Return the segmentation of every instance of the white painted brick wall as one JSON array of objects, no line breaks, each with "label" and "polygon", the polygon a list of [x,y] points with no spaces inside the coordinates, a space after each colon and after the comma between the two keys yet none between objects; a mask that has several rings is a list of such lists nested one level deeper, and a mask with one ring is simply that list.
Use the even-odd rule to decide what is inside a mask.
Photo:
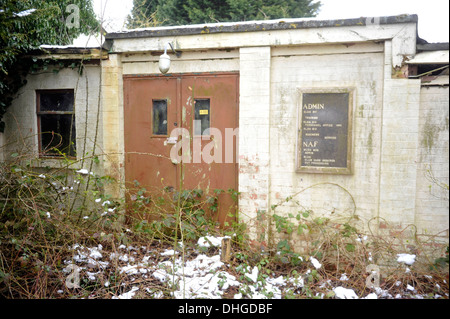
[{"label": "white painted brick wall", "polygon": [[419,125],[418,148],[417,182],[416,189],[416,214],[415,221],[421,234],[433,235],[437,233],[448,238],[449,226],[449,193],[448,189],[449,181],[449,87],[434,86],[430,87],[425,86],[421,88],[420,112]]},{"label": "white painted brick wall", "polygon": [[[276,204],[281,200],[300,192],[295,198],[301,202],[302,208],[311,209],[330,218],[330,213],[334,210],[345,215],[354,211],[350,195],[337,186],[324,185],[302,192],[306,188],[319,183],[334,183],[343,187],[353,196],[357,206],[356,213],[366,221],[375,216],[378,202],[379,156],[378,148],[380,144],[383,82],[383,53],[332,54],[334,50],[341,50],[338,45],[328,49],[328,54],[318,55],[295,55],[272,58],[271,99],[271,137],[270,148],[271,152],[270,173],[270,205]],[[322,174],[295,173],[296,136],[297,126],[298,88],[326,88],[328,87],[356,87],[353,115],[353,148],[354,174],[347,176]],[[296,212],[299,208],[292,207],[292,212]]]},{"label": "white painted brick wall", "polygon": [[240,125],[239,132],[239,189],[241,193],[240,208],[241,213],[240,219],[250,225],[254,236],[256,230],[253,226],[251,219],[256,217],[257,211],[268,211],[269,177],[269,123],[270,101],[270,73],[271,51],[270,47],[240,48],[240,95],[239,118]]},{"label": "white painted brick wall", "polygon": [[401,227],[405,227],[410,224],[414,224],[415,208],[415,193],[417,150],[419,128],[420,80],[396,79],[386,79],[384,91],[383,124],[381,153],[380,182],[380,197],[379,216]]}]

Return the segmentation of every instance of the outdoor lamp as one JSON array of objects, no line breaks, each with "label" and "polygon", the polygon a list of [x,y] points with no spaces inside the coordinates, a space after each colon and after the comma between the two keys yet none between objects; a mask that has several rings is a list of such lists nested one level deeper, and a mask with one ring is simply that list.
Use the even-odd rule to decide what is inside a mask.
[{"label": "outdoor lamp", "polygon": [[167,49],[169,44],[173,51],[178,57],[182,54],[180,52],[176,52],[170,42],[167,42],[165,46],[165,48],[164,53],[160,56],[159,61],[159,68],[161,72],[161,73],[166,74],[168,71],[170,67],[171,60],[169,55],[167,53]]}]

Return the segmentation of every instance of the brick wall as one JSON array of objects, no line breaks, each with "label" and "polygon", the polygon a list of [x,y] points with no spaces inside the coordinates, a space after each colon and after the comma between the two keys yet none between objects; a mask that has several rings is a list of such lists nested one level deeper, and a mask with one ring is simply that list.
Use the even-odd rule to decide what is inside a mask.
[{"label": "brick wall", "polygon": [[419,228],[420,234],[431,236],[437,234],[448,239],[449,213],[449,192],[448,188],[449,182],[449,86],[422,86],[420,93],[420,99],[417,168],[417,178],[415,200],[416,208],[415,223]]},{"label": "brick wall", "polygon": [[239,203],[241,220],[248,224],[254,236],[258,234],[258,240],[264,243],[266,222],[263,214],[268,211],[269,183],[269,163],[270,155],[269,144],[270,138],[269,133],[269,120],[270,106],[271,51],[270,47],[255,47],[251,48],[240,48],[240,82],[239,129],[239,190],[242,194]]}]

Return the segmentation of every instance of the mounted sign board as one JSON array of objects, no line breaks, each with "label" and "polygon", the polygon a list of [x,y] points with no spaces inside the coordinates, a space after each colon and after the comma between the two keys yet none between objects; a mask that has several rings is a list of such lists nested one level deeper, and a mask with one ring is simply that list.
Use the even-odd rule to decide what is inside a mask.
[{"label": "mounted sign board", "polygon": [[321,89],[300,89],[298,112],[299,117],[298,128],[297,165],[297,172],[316,173],[347,174],[352,174],[352,115],[354,95],[354,90],[351,88],[325,88]]}]

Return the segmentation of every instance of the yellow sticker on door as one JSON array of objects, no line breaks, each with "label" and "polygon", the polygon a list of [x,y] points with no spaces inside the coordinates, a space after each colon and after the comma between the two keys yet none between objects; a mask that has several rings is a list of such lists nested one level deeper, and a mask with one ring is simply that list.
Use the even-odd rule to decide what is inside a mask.
[{"label": "yellow sticker on door", "polygon": [[199,115],[208,115],[208,110],[206,109],[204,110],[199,110]]}]

